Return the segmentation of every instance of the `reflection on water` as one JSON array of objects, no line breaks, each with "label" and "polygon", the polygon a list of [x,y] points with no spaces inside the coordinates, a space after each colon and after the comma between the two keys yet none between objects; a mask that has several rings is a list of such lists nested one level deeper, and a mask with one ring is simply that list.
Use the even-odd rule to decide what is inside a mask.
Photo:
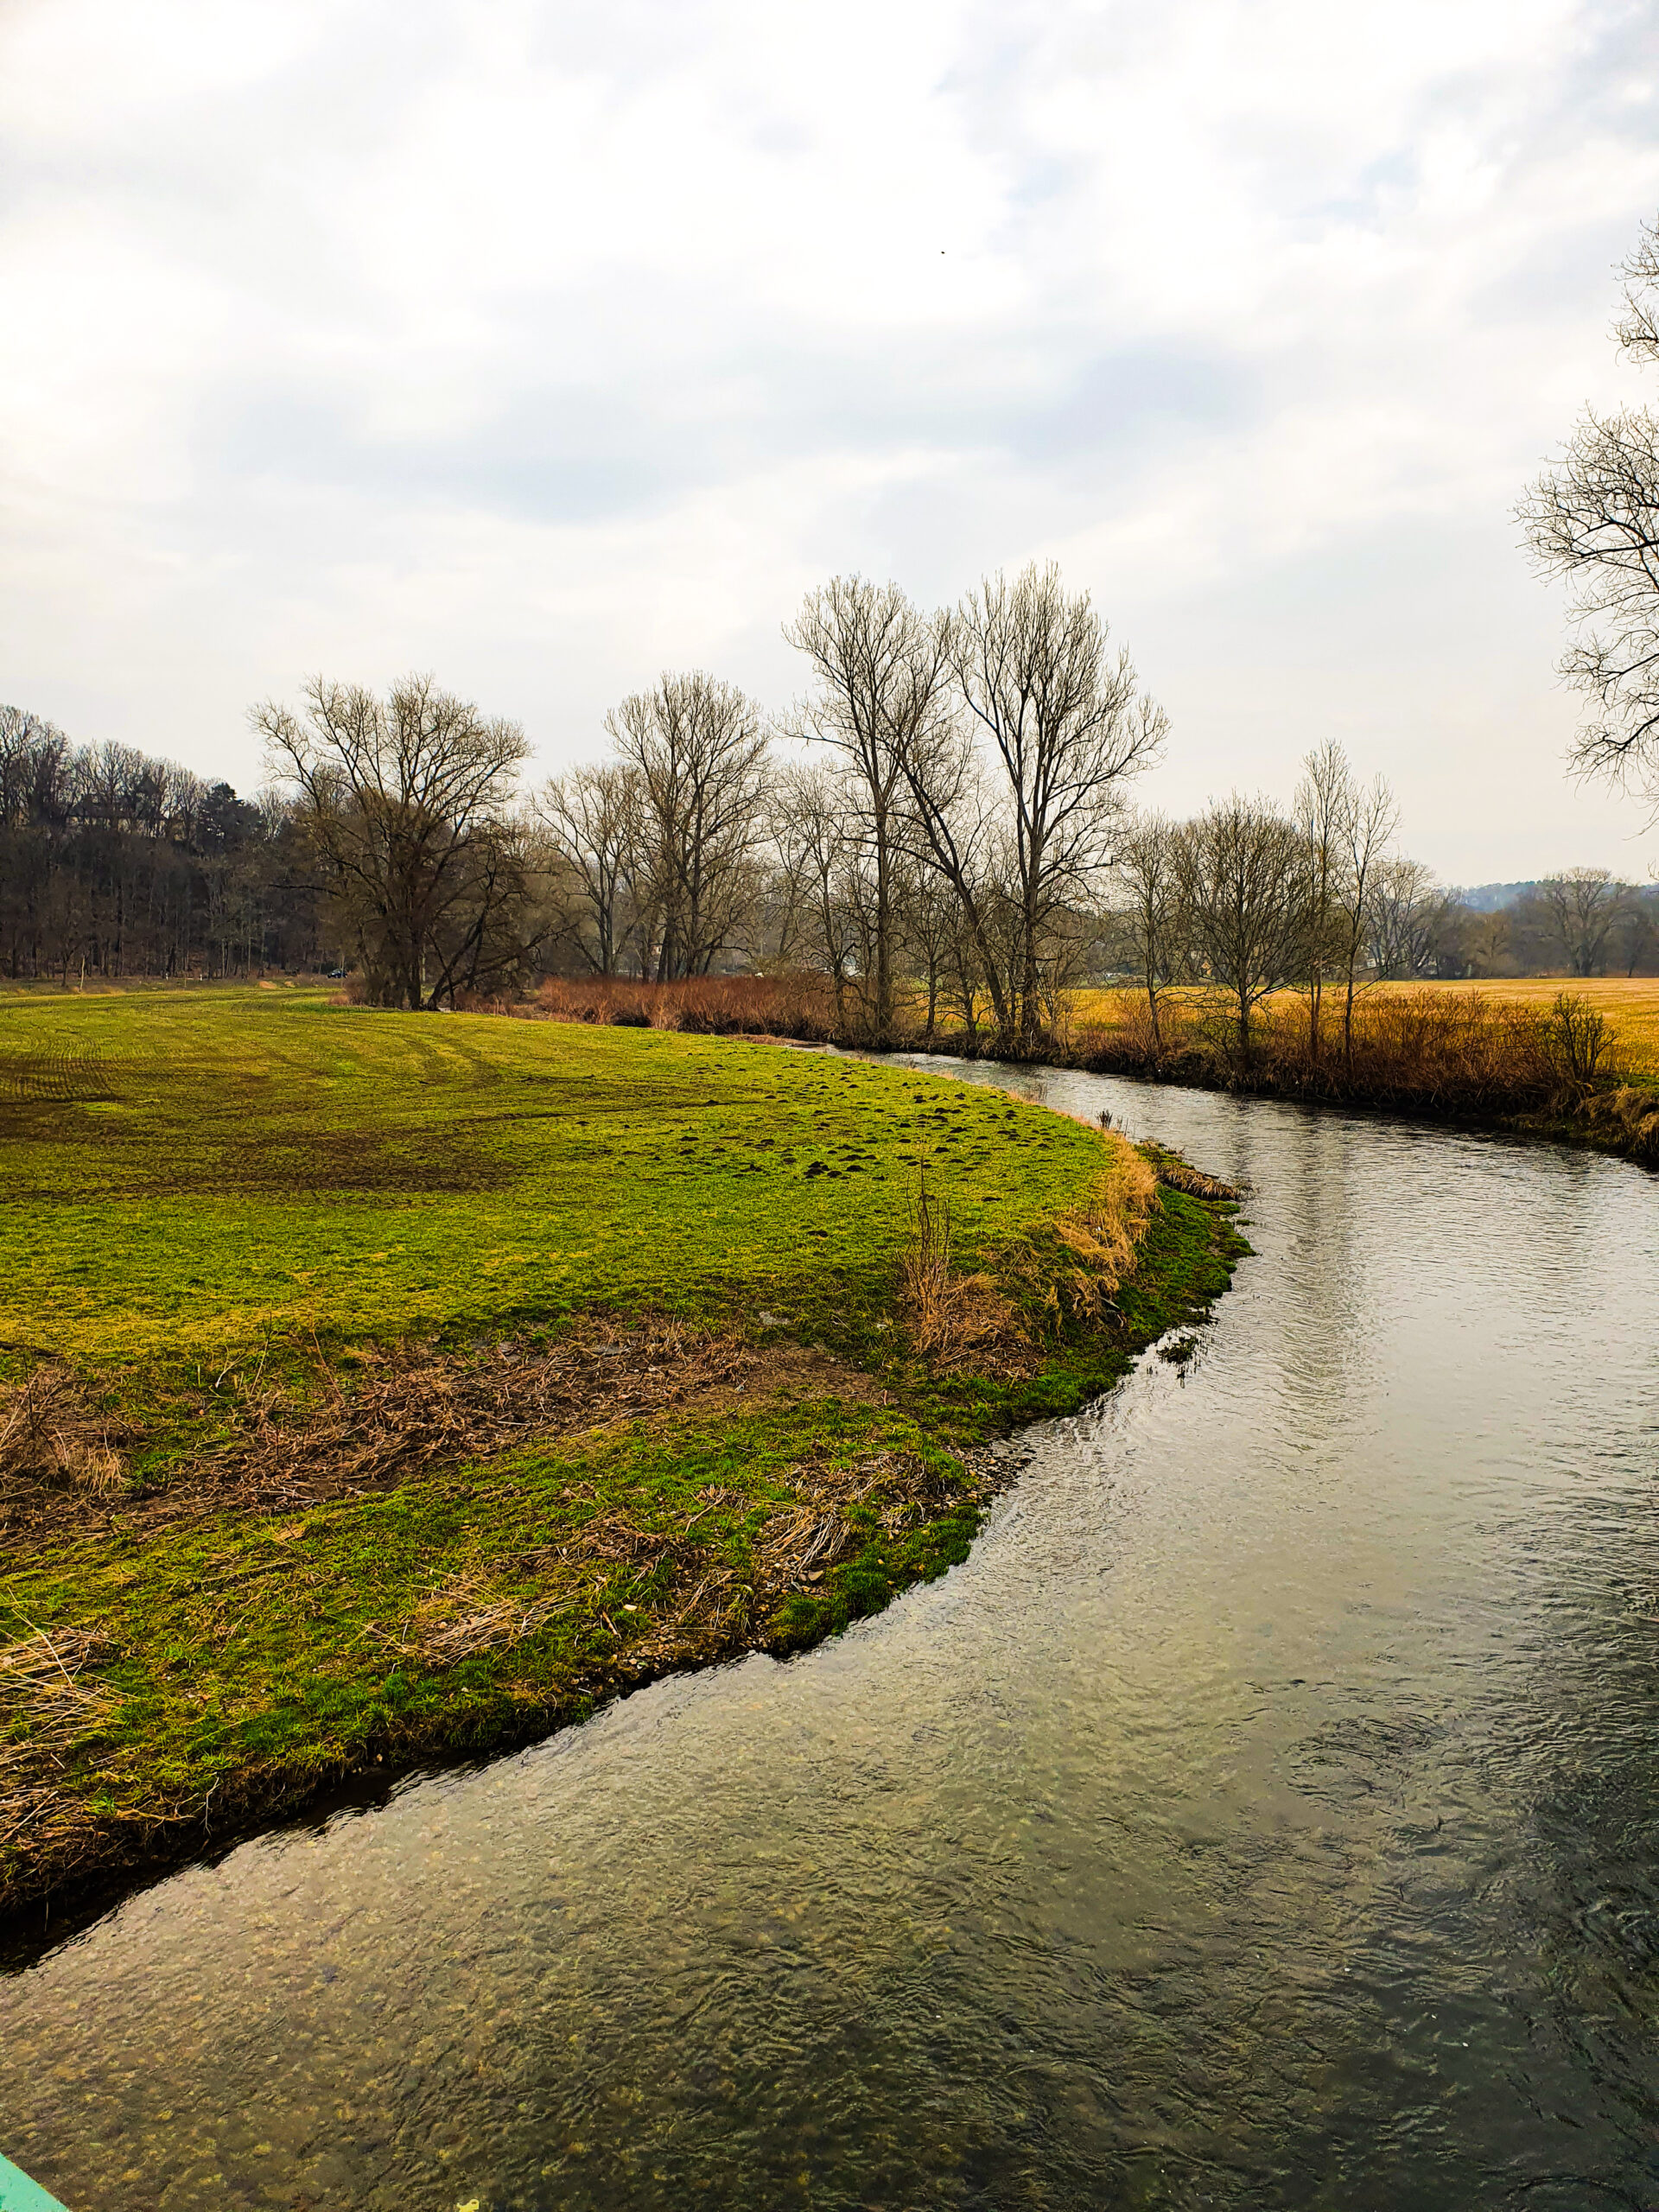
[{"label": "reflection on water", "polygon": [[216,2207],[1030,2207],[1650,2208],[1659,2204],[1659,1791],[1654,1746],[1659,1602],[1655,1508],[1659,1183],[1615,1160],[1107,1080],[1065,1076],[1046,1095],[1179,1145],[1209,1169],[1249,1182],[1250,1261],[1185,1371],[1149,1357],[1112,1401],[1035,1433],[1036,1458],[963,1568],[815,1655],[663,1684],[535,1751],[406,1787],[386,1806],[270,1838],[157,1885],[0,1984],[0,2144],[71,2204],[110,2212]]}]

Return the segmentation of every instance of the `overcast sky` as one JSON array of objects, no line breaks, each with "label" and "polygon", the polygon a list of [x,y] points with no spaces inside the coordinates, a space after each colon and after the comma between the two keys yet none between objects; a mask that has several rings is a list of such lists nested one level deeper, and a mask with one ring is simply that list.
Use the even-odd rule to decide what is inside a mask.
[{"label": "overcast sky", "polygon": [[1554,679],[1562,611],[1517,551],[1513,502],[1583,405],[1649,397],[1608,340],[1618,262],[1659,207],[1659,6],[1652,0],[1127,0],[1127,4],[910,0],[785,1],[0,0],[0,694],[87,738],[118,737],[251,787],[261,773],[245,709],[315,671],[379,683],[416,667],[525,724],[543,772],[599,749],[603,709],[665,666],[709,665],[781,709],[801,681],[778,630],[814,582],[855,568],[938,603],[988,569],[1051,556],[1095,596],[1173,720],[1169,752],[1144,794],[1174,810],[1233,785],[1288,794],[1301,753],[1330,733],[1397,785],[1409,848],[1455,882],[1511,878],[1583,860],[1640,875],[1659,851],[1632,804],[1573,790],[1560,765],[1577,708]]}]

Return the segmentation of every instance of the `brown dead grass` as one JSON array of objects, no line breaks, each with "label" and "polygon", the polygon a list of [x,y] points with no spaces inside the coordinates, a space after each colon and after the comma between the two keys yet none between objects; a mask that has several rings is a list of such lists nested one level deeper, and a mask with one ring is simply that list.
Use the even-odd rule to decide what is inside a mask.
[{"label": "brown dead grass", "polygon": [[224,1444],[185,1460],[153,1491],[135,1486],[130,1467],[138,1433],[100,1409],[92,1385],[60,1368],[46,1368],[0,1398],[0,1556],[48,1531],[108,1525],[115,1511],[131,1537],[223,1512],[299,1510],[329,1500],[383,1492],[427,1471],[487,1457],[533,1434],[557,1438],[613,1422],[684,1413],[715,1415],[741,1404],[832,1396],[868,1404],[883,1402],[874,1379],[824,1353],[791,1344],[756,1344],[734,1333],[715,1334],[656,1318],[632,1325],[597,1318],[544,1348],[509,1340],[479,1356],[442,1355],[421,1344],[362,1352],[349,1387],[321,1362],[305,1395],[233,1376]]},{"label": "brown dead grass", "polygon": [[996,1255],[996,1272],[958,1273],[952,1261],[953,1224],[948,1200],[929,1189],[924,1169],[912,1202],[910,1234],[900,1269],[900,1306],[913,1349],[944,1372],[960,1371],[969,1365],[1005,1378],[1033,1371],[1043,1357],[1033,1337],[1048,1326],[1098,1323],[1134,1262],[1147,1225],[1159,1177],[1138,1147],[1102,1123],[1103,1168],[1083,1202]]},{"label": "brown dead grass", "polygon": [[60,1630],[54,1636],[35,1628],[25,1638],[0,1647],[0,1846],[10,1849],[26,1835],[33,1847],[50,1855],[73,1854],[99,1827],[95,1815],[59,1788],[54,1777],[65,1770],[68,1754],[79,1741],[107,1723],[116,1701],[103,1682],[81,1679],[89,1663],[108,1656],[113,1648],[93,1630]]},{"label": "brown dead grass", "polygon": [[[832,1568],[869,1541],[868,1529],[849,1518],[856,1507],[873,1512],[887,1536],[895,1537],[969,1500],[982,1502],[1011,1478],[1012,1464],[983,1452],[967,1452],[965,1476],[944,1478],[916,1454],[887,1450],[838,1465],[824,1456],[799,1462],[782,1475],[795,1497],[763,1524],[748,1565],[715,1564],[696,1537],[697,1515],[671,1534],[642,1527],[617,1511],[598,1515],[567,1541],[537,1550],[517,1564],[537,1581],[535,1599],[495,1594],[473,1578],[461,1578],[434,1591],[409,1619],[380,1633],[387,1646],[429,1665],[446,1666],[528,1638],[556,1613],[587,1609],[598,1586],[614,1583],[618,1566],[633,1570],[625,1582],[658,1617],[652,1633],[625,1646],[617,1620],[598,1614],[619,1641],[618,1667],[632,1681],[729,1656],[755,1647],[756,1632],[794,1592],[813,1594]],[[727,1494],[714,1485],[701,1493],[708,1507],[721,1503]]]},{"label": "brown dead grass", "polygon": [[130,1431],[96,1408],[84,1383],[66,1368],[49,1363],[36,1370],[23,1385],[0,1395],[0,1528],[3,1527],[8,1484],[20,1484],[37,1495],[57,1492],[105,1499],[121,1491],[126,1468],[120,1446],[130,1441]]},{"label": "brown dead grass", "polygon": [[[827,1041],[836,1033],[833,990],[826,976],[804,973],[767,976],[702,976],[663,984],[621,977],[547,978],[537,990],[534,1009],[545,1018],[560,1021],[616,1024],[727,1036],[771,1035],[798,1041]],[[501,1011],[524,1013],[523,1007],[504,1007]]]}]

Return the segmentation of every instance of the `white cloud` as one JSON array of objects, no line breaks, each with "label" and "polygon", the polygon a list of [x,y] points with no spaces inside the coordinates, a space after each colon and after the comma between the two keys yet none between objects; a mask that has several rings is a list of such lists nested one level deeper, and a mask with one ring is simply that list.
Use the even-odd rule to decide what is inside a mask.
[{"label": "white cloud", "polygon": [[1651,10],[1596,0],[1174,0],[1151,5],[851,0],[832,16],[735,0],[571,10],[527,1],[118,6],[111,0],[16,0],[0,22],[0,277],[12,337],[0,356],[0,687],[87,735],[118,735],[251,780],[245,704],[319,666],[378,677],[418,664],[524,718],[550,763],[593,745],[603,705],[670,662],[715,663],[779,701],[796,683],[776,631],[805,583],[836,567],[898,572],[923,597],[955,592],[981,568],[1054,553],[1098,595],[1177,715],[1160,794],[1185,804],[1219,781],[1287,786],[1299,753],[1334,723],[1400,775],[1418,849],[1454,875],[1519,874],[1578,854],[1630,865],[1620,807],[1566,792],[1559,763],[1573,710],[1553,683],[1560,609],[1526,575],[1507,512],[1585,397],[1632,393],[1606,340],[1614,262],[1659,200]]}]

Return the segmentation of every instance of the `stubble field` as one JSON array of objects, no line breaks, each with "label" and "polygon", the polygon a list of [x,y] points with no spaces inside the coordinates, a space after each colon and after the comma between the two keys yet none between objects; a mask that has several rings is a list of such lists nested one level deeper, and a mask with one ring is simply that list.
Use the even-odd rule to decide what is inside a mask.
[{"label": "stubble field", "polygon": [[[1560,992],[1584,997],[1605,1016],[1615,1035],[1615,1057],[1624,1071],[1639,1079],[1659,1077],[1659,977],[1599,977],[1586,979],[1557,976],[1460,982],[1389,982],[1368,986],[1362,995],[1366,1000],[1426,991],[1435,994],[1476,993],[1493,1005],[1514,1004],[1547,1011]],[[1125,992],[1115,988],[1080,990],[1071,994],[1069,1010],[1074,1032],[1096,1028],[1109,1034],[1120,1025]],[[1195,1009],[1204,1004],[1204,993],[1185,988],[1171,994],[1179,1002]],[[1293,1004],[1299,995],[1286,991],[1267,1003]]]}]

